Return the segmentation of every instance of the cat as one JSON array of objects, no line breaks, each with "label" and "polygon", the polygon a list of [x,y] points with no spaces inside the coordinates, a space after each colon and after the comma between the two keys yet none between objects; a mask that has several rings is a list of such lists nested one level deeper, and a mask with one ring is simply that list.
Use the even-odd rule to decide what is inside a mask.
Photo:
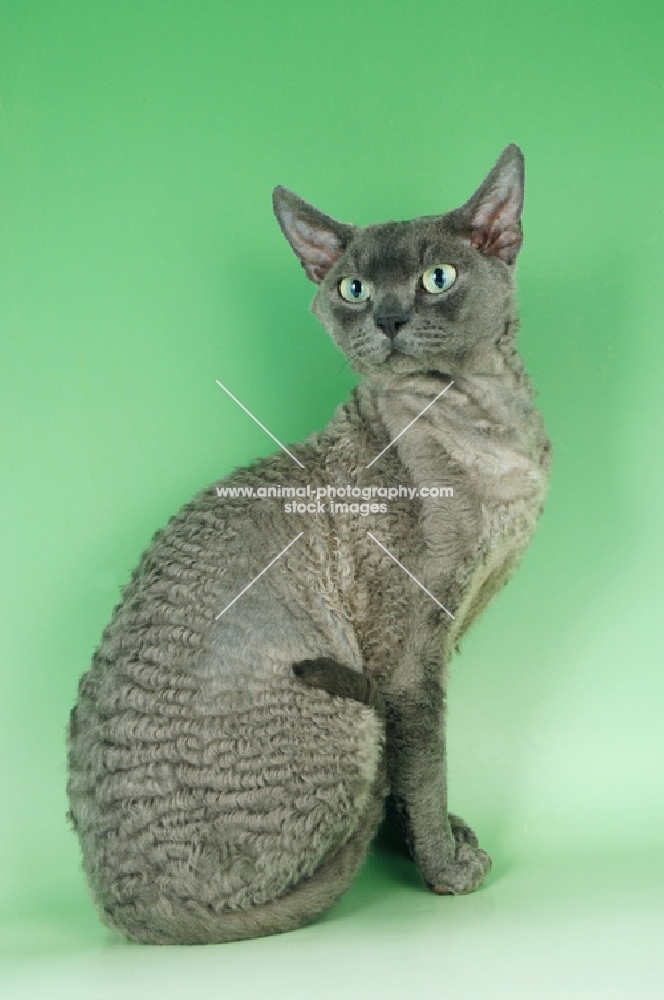
[{"label": "cat", "polygon": [[[332,905],[353,882],[382,820],[387,816],[406,841],[424,887],[444,896],[472,892],[488,875],[492,861],[467,823],[448,811],[445,742],[445,692],[451,657],[465,632],[507,581],[527,548],[545,501],[551,462],[550,446],[516,342],[515,264],[522,241],[524,155],[510,144],[470,200],[447,214],[359,227],[335,221],[283,187],[274,188],[273,207],[282,232],[317,290],[311,308],[361,379],[323,431],[234,473],[198,494],[157,531],[128,582],[82,679],[67,727],[69,821],[80,839],[84,874],[102,922],[132,941],[160,944],[216,943],[284,932],[308,924]],[[328,490],[322,502],[283,502],[282,488],[306,497],[307,486]]]}]

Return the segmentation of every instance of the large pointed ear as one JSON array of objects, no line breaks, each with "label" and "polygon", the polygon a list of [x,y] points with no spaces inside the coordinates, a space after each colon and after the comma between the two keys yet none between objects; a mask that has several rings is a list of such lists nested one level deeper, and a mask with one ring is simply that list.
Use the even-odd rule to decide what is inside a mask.
[{"label": "large pointed ear", "polygon": [[273,192],[273,206],[276,217],[282,230],[310,280],[316,283],[320,283],[330,268],[343,252],[352,237],[355,227],[338,222],[322,213],[290,191],[278,185]]},{"label": "large pointed ear", "polygon": [[496,256],[510,264],[514,263],[522,243],[521,213],[523,206],[524,178],[524,159],[520,147],[510,143],[504,150],[494,166],[481,185],[469,200],[462,207],[445,215],[445,222],[459,235],[466,238],[470,244],[485,255]]}]

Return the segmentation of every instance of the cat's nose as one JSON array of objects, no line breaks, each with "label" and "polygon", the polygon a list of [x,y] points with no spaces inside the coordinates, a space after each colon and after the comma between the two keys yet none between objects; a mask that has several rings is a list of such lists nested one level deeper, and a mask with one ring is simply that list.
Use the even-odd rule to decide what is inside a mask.
[{"label": "cat's nose", "polygon": [[394,340],[398,332],[405,324],[409,320],[409,315],[403,312],[390,311],[390,312],[380,313],[375,316],[375,320],[376,324],[390,340]]}]

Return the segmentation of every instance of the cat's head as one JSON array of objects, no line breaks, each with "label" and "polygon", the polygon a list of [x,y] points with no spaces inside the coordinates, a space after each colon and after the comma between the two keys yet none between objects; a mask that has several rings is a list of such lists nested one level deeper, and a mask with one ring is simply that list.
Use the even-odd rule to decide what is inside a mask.
[{"label": "cat's head", "polygon": [[524,163],[520,148],[509,144],[474,195],[461,207],[443,215],[358,227],[333,220],[282,186],[273,190],[274,210],[281,228],[309,278],[319,286],[310,310],[319,318],[356,371],[377,385],[396,388],[400,385],[425,388],[440,378],[469,375],[486,366],[514,316],[514,264],[522,242],[521,213],[523,203]]}]

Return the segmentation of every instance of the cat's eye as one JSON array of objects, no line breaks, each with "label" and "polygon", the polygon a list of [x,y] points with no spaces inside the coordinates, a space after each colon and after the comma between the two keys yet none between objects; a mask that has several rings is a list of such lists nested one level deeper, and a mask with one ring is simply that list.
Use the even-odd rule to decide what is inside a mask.
[{"label": "cat's eye", "polygon": [[370,292],[368,284],[355,277],[345,277],[339,283],[339,293],[346,301],[354,303],[362,302],[369,298]]},{"label": "cat's eye", "polygon": [[422,276],[422,283],[424,288],[429,292],[433,294],[437,294],[446,290],[453,285],[457,277],[457,272],[455,267],[450,264],[438,264],[427,269]]}]

